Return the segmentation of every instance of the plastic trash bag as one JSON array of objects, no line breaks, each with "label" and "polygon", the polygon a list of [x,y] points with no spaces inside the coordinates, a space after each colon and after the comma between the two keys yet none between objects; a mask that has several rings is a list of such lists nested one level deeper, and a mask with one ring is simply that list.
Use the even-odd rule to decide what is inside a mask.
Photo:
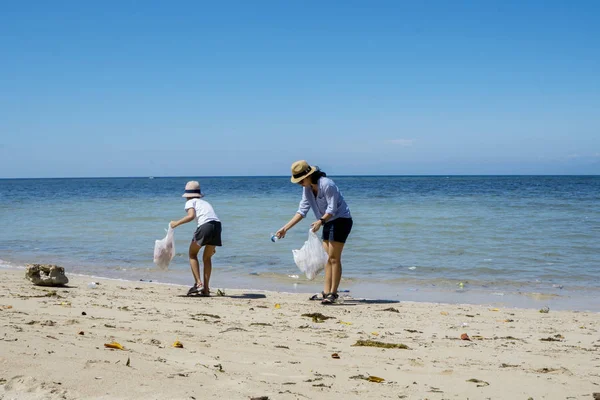
[{"label": "plastic trash bag", "polygon": [[308,239],[304,244],[300,250],[292,250],[293,254],[294,260],[299,269],[306,274],[307,279],[312,280],[316,277],[316,275],[324,269],[328,259],[328,255],[323,248],[322,242],[312,230],[309,230]]},{"label": "plastic trash bag", "polygon": [[169,265],[175,254],[174,235],[174,230],[169,226],[166,236],[163,239],[155,241],[154,254],[154,262],[158,268],[165,270],[167,269]]}]

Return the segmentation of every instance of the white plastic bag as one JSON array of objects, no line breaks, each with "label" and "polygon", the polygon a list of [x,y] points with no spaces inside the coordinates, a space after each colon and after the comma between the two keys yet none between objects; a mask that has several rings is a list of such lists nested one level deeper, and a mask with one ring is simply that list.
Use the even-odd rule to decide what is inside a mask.
[{"label": "white plastic bag", "polygon": [[155,241],[154,254],[154,262],[159,268],[164,270],[168,269],[168,267],[175,254],[174,235],[174,230],[169,226],[166,236],[163,239]]},{"label": "white plastic bag", "polygon": [[321,241],[313,231],[309,229],[308,239],[304,244],[300,250],[292,250],[293,254],[294,260],[299,269],[306,274],[307,279],[312,280],[315,278],[317,274],[323,270],[328,260],[328,256],[324,249]]}]

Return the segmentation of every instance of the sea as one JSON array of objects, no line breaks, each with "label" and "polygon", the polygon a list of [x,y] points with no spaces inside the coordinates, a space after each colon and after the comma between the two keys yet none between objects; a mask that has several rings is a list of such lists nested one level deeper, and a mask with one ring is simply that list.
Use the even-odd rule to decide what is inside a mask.
[{"label": "sea", "polygon": [[[600,176],[331,176],[342,192],[351,210],[354,226],[342,255],[343,275],[341,287],[347,297],[404,302],[416,301],[515,307],[600,311]],[[115,279],[185,285],[193,284],[186,252],[196,225],[192,221],[175,229],[176,255],[166,272],[153,265],[154,240],[163,238],[169,221],[183,218],[185,199],[181,198],[186,181],[199,180],[207,201],[211,202],[223,225],[223,242],[213,259],[212,288],[280,291],[312,294],[322,290],[323,275],[309,281],[295,265],[291,250],[301,248],[307,239],[310,225],[315,219],[312,212],[282,239],[274,243],[269,238],[295,214],[301,195],[301,187],[290,183],[289,177],[190,177],[0,179],[0,268],[23,269],[27,263],[59,264],[67,269],[66,273]]]}]

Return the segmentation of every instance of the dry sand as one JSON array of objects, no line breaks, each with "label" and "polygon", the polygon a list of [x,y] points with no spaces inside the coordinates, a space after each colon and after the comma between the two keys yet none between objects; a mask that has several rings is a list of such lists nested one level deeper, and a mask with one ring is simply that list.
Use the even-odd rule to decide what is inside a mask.
[{"label": "dry sand", "polygon": [[[481,306],[347,300],[343,305],[327,306],[308,300],[306,295],[253,291],[225,290],[225,296],[185,298],[187,287],[99,279],[96,290],[86,287],[92,278],[70,276],[69,288],[36,288],[24,278],[24,271],[0,270],[0,399],[283,399],[570,399],[593,399],[593,393],[600,392],[600,317],[598,313],[499,308]],[[361,339],[407,345],[408,349],[354,346]],[[320,313],[333,318],[318,322],[304,313]],[[104,347],[114,341],[125,347],[121,350]],[[465,332],[471,340],[460,340]],[[183,348],[172,347],[177,340]]]}]

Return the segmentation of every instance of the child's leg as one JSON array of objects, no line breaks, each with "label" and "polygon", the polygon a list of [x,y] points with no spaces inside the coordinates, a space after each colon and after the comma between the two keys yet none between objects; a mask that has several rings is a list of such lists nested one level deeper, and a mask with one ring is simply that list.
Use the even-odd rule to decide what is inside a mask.
[{"label": "child's leg", "polygon": [[189,248],[189,259],[191,270],[195,280],[195,284],[199,287],[203,286],[200,278],[199,263],[198,258],[198,254],[201,248],[195,241],[191,241]]},{"label": "child's leg", "polygon": [[216,246],[206,245],[203,254],[203,270],[204,286],[202,292],[203,294],[208,295],[210,292],[209,287],[209,283],[212,270],[212,257],[216,252]]}]

